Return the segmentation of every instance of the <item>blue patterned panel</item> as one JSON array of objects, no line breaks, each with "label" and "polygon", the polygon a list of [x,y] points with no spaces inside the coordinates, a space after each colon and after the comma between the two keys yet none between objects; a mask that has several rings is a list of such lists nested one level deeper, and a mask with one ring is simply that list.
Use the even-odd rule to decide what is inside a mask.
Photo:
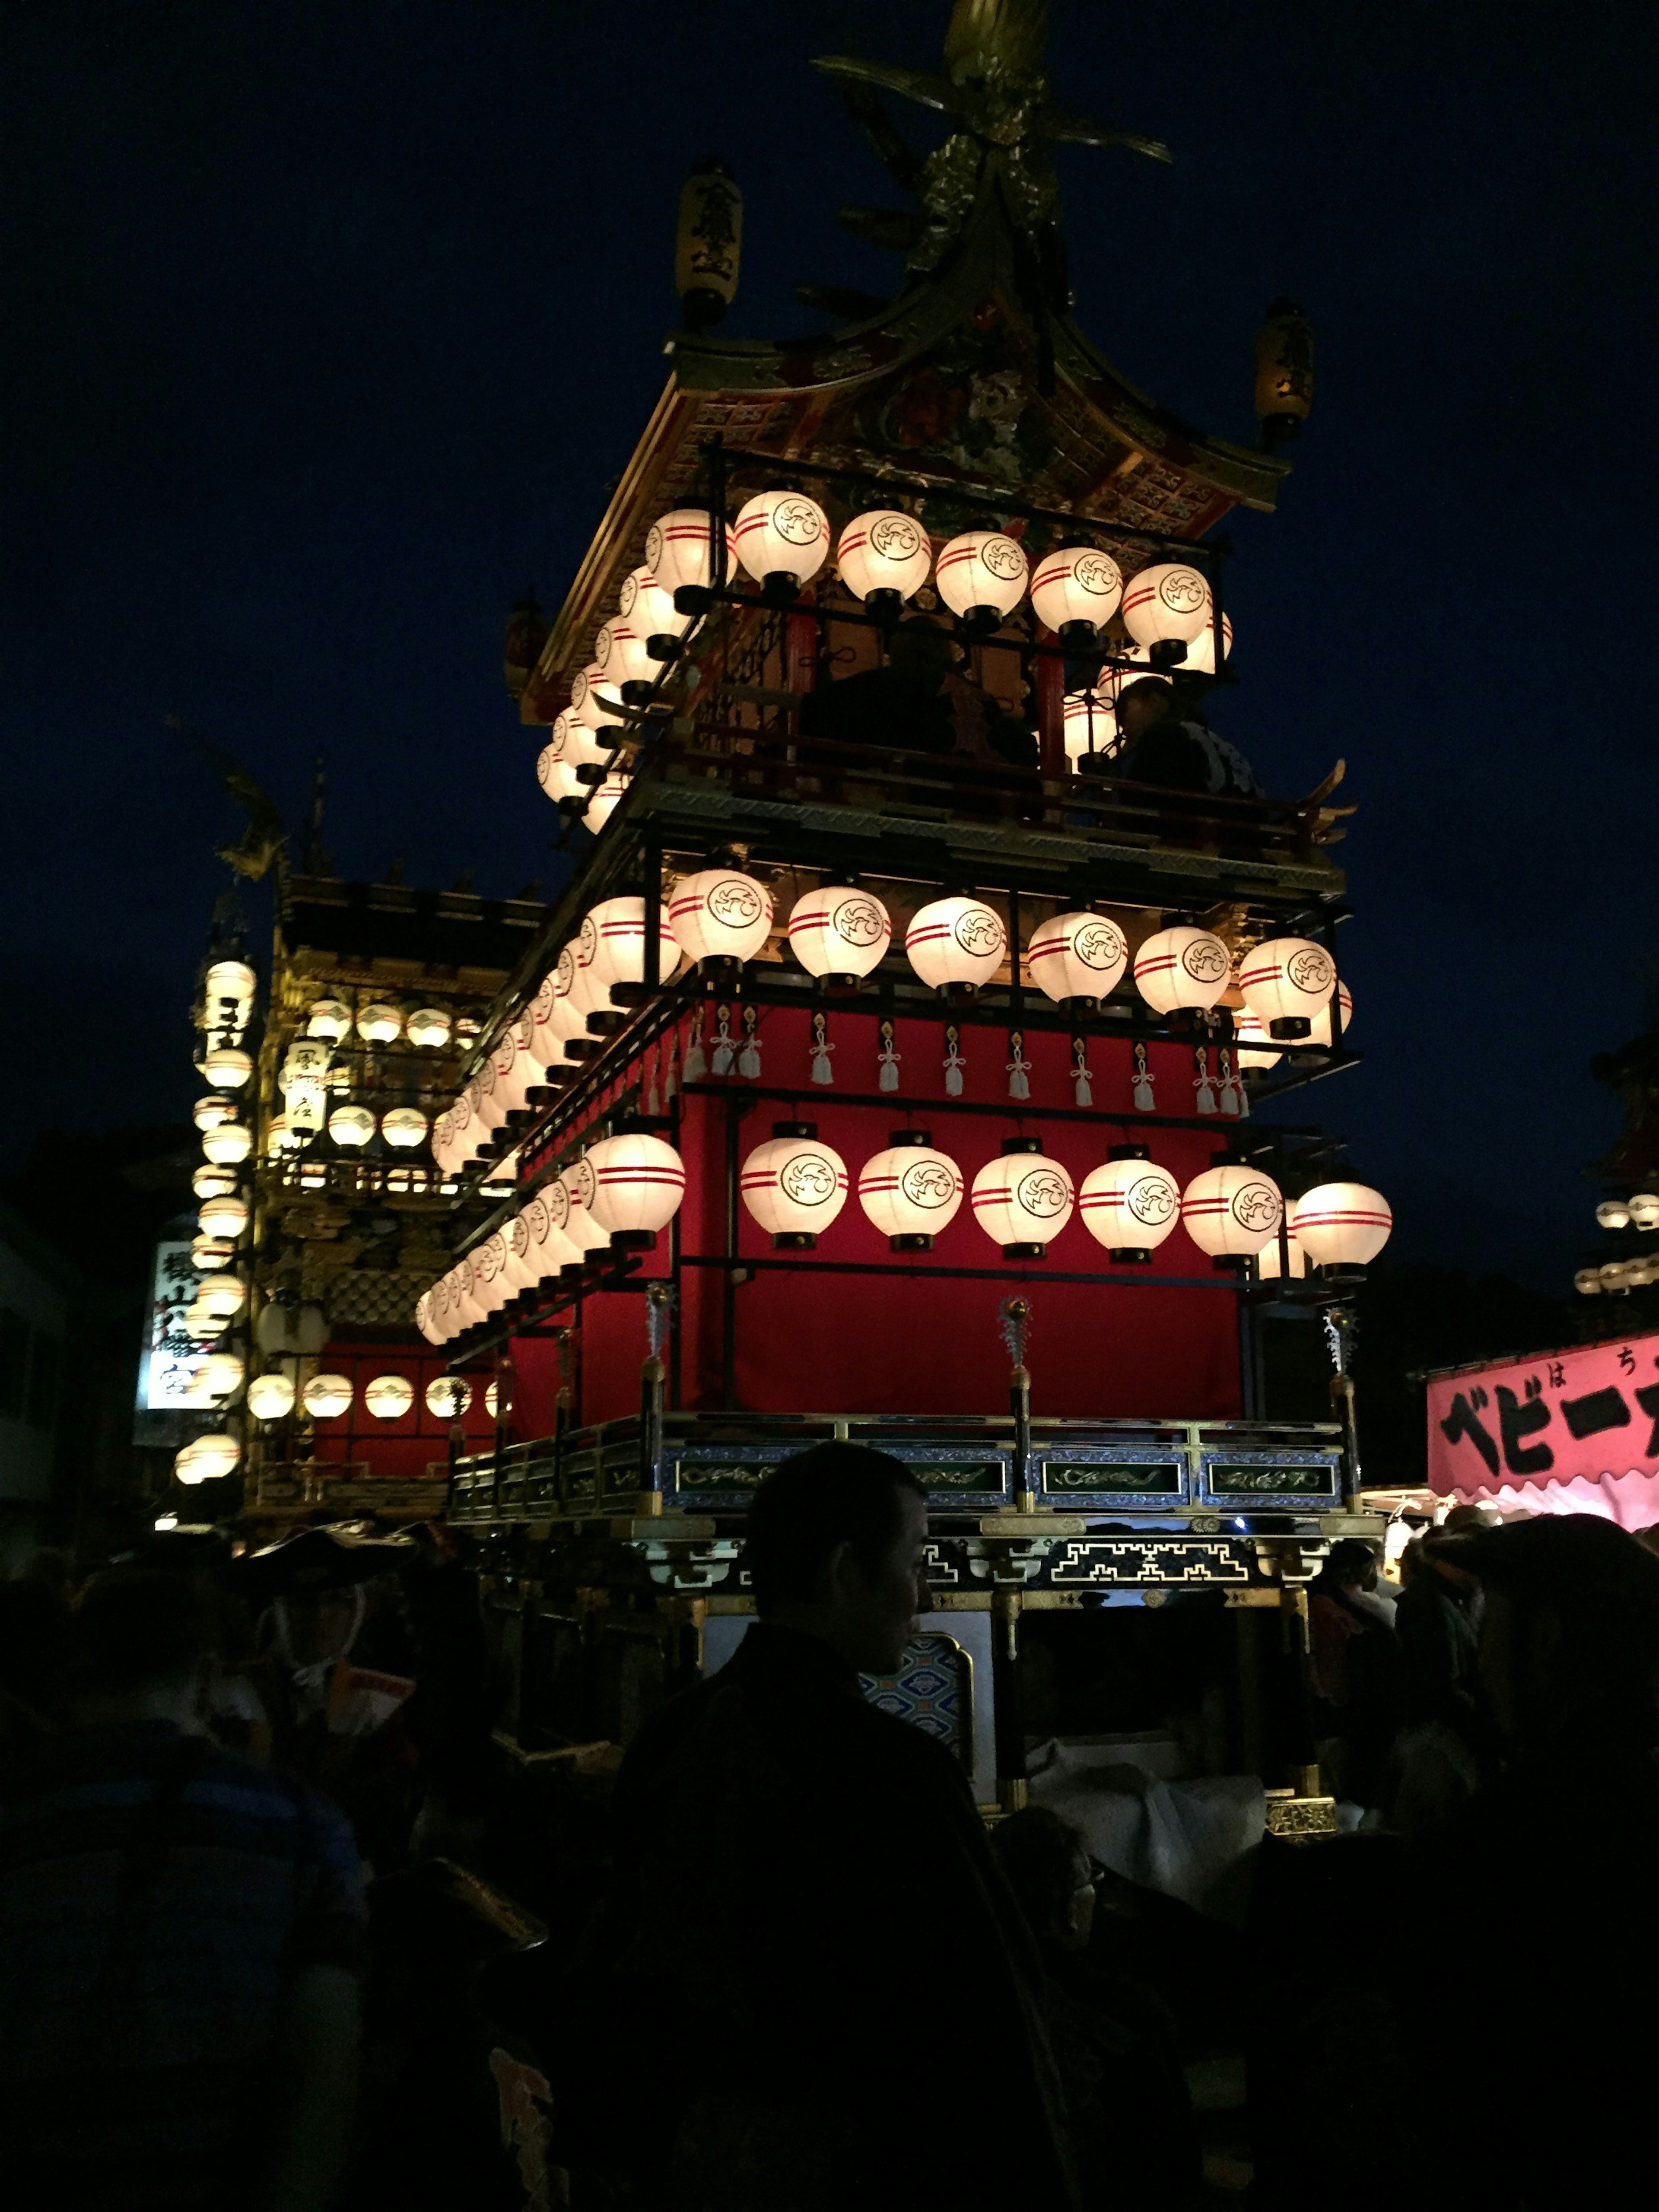
[{"label": "blue patterned panel", "polygon": [[921,1634],[908,1645],[899,1670],[891,1675],[860,1677],[865,1696],[872,1705],[936,1738],[971,1769],[973,1759],[971,1715],[971,1658],[951,1637],[935,1632]]}]

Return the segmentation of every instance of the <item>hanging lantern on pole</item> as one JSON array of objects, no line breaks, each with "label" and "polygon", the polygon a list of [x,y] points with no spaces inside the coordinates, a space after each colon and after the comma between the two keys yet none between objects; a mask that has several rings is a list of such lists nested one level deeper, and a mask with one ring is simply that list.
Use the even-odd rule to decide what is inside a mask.
[{"label": "hanging lantern on pole", "polygon": [[1619,1231],[1629,1226],[1631,1219],[1629,1206],[1624,1200],[1611,1199],[1599,1203],[1595,1211],[1595,1218],[1599,1226],[1610,1231]]},{"label": "hanging lantern on pole", "polygon": [[598,786],[593,787],[582,813],[582,820],[590,832],[597,836],[605,825],[629,788],[629,776],[623,769],[612,769]]},{"label": "hanging lantern on pole", "polygon": [[198,1131],[204,1133],[227,1120],[234,1117],[238,1111],[237,1103],[222,1093],[211,1093],[197,1100],[192,1109],[192,1120]]},{"label": "hanging lantern on pole", "polygon": [[234,1194],[239,1188],[238,1179],[229,1166],[207,1164],[196,1170],[192,1175],[191,1186],[194,1195],[201,1200]]},{"label": "hanging lantern on pole", "polygon": [[648,568],[641,564],[624,578],[619,592],[618,613],[629,627],[645,638],[647,653],[653,663],[665,664],[678,656],[684,635],[693,618],[676,608],[672,592],[659,584]]},{"label": "hanging lantern on pole", "polygon": [[198,1436],[176,1453],[173,1468],[177,1480],[187,1486],[226,1477],[234,1471],[241,1458],[241,1446],[236,1438],[223,1432]]},{"label": "hanging lantern on pole", "polygon": [[292,1412],[295,1401],[295,1388],[292,1378],[282,1373],[271,1372],[255,1377],[248,1385],[246,1401],[248,1413],[258,1420],[274,1420],[283,1419]]},{"label": "hanging lantern on pole", "polygon": [[775,1249],[805,1249],[814,1248],[818,1236],[836,1220],[846,1202],[850,1183],[845,1164],[835,1151],[817,1139],[816,1124],[803,1121],[775,1123],[772,1139],[752,1151],[742,1165],[738,1186],[744,1206],[760,1226],[771,1234]]},{"label": "hanging lantern on pole", "polygon": [[[647,534],[644,562],[659,586],[669,592],[678,612],[693,617],[706,613],[713,602],[715,579],[712,557],[713,520],[706,509],[674,510],[660,517]],[[725,574],[728,580],[737,553],[730,526],[726,527]]]},{"label": "hanging lantern on pole", "polygon": [[1128,965],[1127,939],[1116,923],[1104,915],[1083,911],[1057,914],[1036,927],[1025,957],[1033,980],[1050,1000],[1076,1012],[1089,1010],[1112,992]]},{"label": "hanging lantern on pole", "polygon": [[356,1026],[359,1036],[370,1046],[383,1047],[398,1040],[403,1033],[403,1018],[400,1008],[385,1002],[375,1002],[362,1009],[356,1017]]},{"label": "hanging lantern on pole", "polygon": [[1182,1222],[1197,1248],[1217,1260],[1254,1255],[1277,1233],[1284,1212],[1283,1198],[1273,1179],[1254,1167],[1224,1162],[1196,1176],[1182,1195]]},{"label": "hanging lantern on pole", "polygon": [[1329,1003],[1337,985],[1336,964],[1323,946],[1304,938],[1283,938],[1268,940],[1244,956],[1240,963],[1239,987],[1247,1006],[1266,1026],[1269,1038],[1281,1042],[1310,1038],[1314,1019],[1323,1013],[1328,1039]]},{"label": "hanging lantern on pole", "polygon": [[1069,652],[1085,652],[1098,646],[1101,632],[1117,611],[1124,592],[1121,572],[1110,556],[1091,546],[1071,546],[1050,553],[1039,564],[1031,579],[1030,597],[1039,621],[1057,635],[1060,644]]},{"label": "hanging lantern on pole", "polygon": [[376,1419],[388,1421],[400,1419],[413,1408],[415,1395],[412,1383],[404,1376],[388,1373],[375,1377],[364,1388],[365,1409]]},{"label": "hanging lantern on pole", "polygon": [[[530,1231],[530,1249],[526,1256],[526,1267],[534,1271],[532,1280],[538,1284],[570,1270],[580,1270],[587,1248],[571,1225],[572,1207],[569,1188],[562,1176],[556,1175],[543,1186],[525,1208]],[[543,1210],[539,1221],[532,1209],[538,1201]]]},{"label": "hanging lantern on pole", "polygon": [[987,635],[997,629],[1024,597],[1030,573],[1026,556],[1018,542],[1001,532],[984,530],[967,532],[950,540],[939,554],[934,574],[935,588],[947,606],[973,631]]},{"label": "hanging lantern on pole", "polygon": [[925,984],[963,998],[971,997],[996,975],[1007,954],[1007,935],[1001,916],[984,901],[970,896],[950,895],[926,904],[915,915],[906,933],[905,951],[914,970]]},{"label": "hanging lantern on pole", "polygon": [[204,1235],[235,1243],[246,1228],[251,1217],[248,1200],[239,1194],[212,1196],[202,1205],[198,1215],[198,1224]]},{"label": "hanging lantern on pole", "polygon": [[446,1375],[435,1377],[425,1387],[424,1401],[428,1412],[434,1418],[448,1422],[459,1421],[464,1418],[472,1401],[472,1387],[464,1376]]},{"label": "hanging lantern on pole", "polygon": [[1310,1262],[1325,1271],[1348,1273],[1362,1269],[1382,1251],[1392,1231],[1392,1212],[1387,1200],[1376,1189],[1354,1182],[1334,1182],[1318,1186],[1294,1202],[1290,1212],[1290,1228]]},{"label": "hanging lantern on pole", "polygon": [[380,1132],[387,1146],[398,1150],[414,1150],[424,1141],[428,1128],[427,1116],[416,1109],[404,1106],[391,1109],[381,1117]]},{"label": "hanging lantern on pole", "polygon": [[748,574],[763,586],[763,596],[770,601],[787,605],[825,563],[830,544],[828,520],[821,507],[806,495],[789,490],[771,490],[755,495],[740,508],[732,528],[732,541],[739,561]]},{"label": "hanging lantern on pole", "polygon": [[566,1194],[568,1212],[560,1225],[566,1237],[576,1247],[581,1265],[599,1254],[609,1255],[611,1233],[598,1223],[593,1215],[591,1203],[596,1184],[590,1170],[585,1172],[585,1159],[580,1158],[560,1171],[557,1180]]},{"label": "hanging lantern on pole", "polygon": [[252,1074],[252,1060],[248,1054],[236,1048],[221,1045],[209,1050],[202,1063],[202,1072],[210,1085],[225,1091],[238,1090],[246,1085]]},{"label": "hanging lantern on pole", "polygon": [[684,1194],[685,1176],[683,1160],[675,1148],[650,1133],[628,1132],[603,1139],[589,1149],[584,1163],[593,1180],[589,1210],[594,1221],[609,1233],[613,1249],[648,1250],[654,1246],[656,1232],[665,1228],[678,1210]]},{"label": "hanging lantern on pole", "polygon": [[893,1251],[921,1251],[933,1249],[934,1237],[954,1220],[966,1192],[963,1179],[956,1162],[933,1146],[928,1131],[913,1129],[890,1133],[888,1149],[866,1160],[858,1178],[858,1197],[864,1213],[878,1232],[887,1236]]},{"label": "hanging lantern on pole", "polygon": [[[574,944],[576,976],[573,989],[588,1013],[640,1004],[645,997],[646,902],[641,896],[622,896],[600,902],[586,914]],[[659,986],[670,982],[678,967],[682,951],[667,915],[659,905],[657,916]]]},{"label": "hanging lantern on pole", "polygon": [[216,1272],[231,1265],[234,1257],[234,1244],[230,1239],[203,1234],[192,1239],[191,1249],[191,1265],[203,1273]]},{"label": "hanging lantern on pole", "polygon": [[1149,564],[1130,579],[1124,590],[1121,605],[1123,623],[1130,636],[1143,647],[1164,648],[1163,658],[1177,661],[1184,656],[1167,650],[1177,642],[1184,647],[1212,624],[1212,597],[1208,580],[1198,568],[1180,561],[1164,561]]},{"label": "hanging lantern on pole", "polygon": [[624,702],[631,705],[642,705],[649,699],[662,670],[650,651],[643,631],[620,613],[601,628],[595,640],[595,661],[608,688],[614,688]]},{"label": "hanging lantern on pole", "polygon": [[1156,1012],[1166,1015],[1185,1010],[1207,1010],[1218,1002],[1231,981],[1231,962],[1225,945],[1211,933],[1189,925],[1177,925],[1153,933],[1145,940],[1134,956],[1133,979],[1142,997]]},{"label": "hanging lantern on pole", "polygon": [[[622,708],[617,689],[595,662],[587,665],[573,678],[570,704],[565,711],[567,724],[563,757],[573,766],[606,760],[623,733]],[[605,732],[610,744],[602,746],[595,732]]]},{"label": "hanging lantern on pole", "polygon": [[827,884],[800,894],[791,912],[787,931],[791,947],[805,972],[833,988],[851,989],[872,972],[888,951],[891,936],[891,920],[883,902],[863,888]]},{"label": "hanging lantern on pole", "polygon": [[703,156],[697,161],[681,191],[678,205],[674,281],[686,330],[699,331],[711,327],[722,319],[736,291],[739,272],[743,212],[743,196],[728,166],[716,156]]},{"label": "hanging lantern on pole", "polygon": [[1076,1200],[1071,1176],[1063,1165],[1042,1156],[1040,1139],[1014,1138],[1003,1140],[1000,1156],[984,1165],[973,1180],[970,1199],[976,1222],[1008,1259],[1041,1259],[1070,1219]]},{"label": "hanging lantern on pole", "polygon": [[1650,1231],[1659,1226],[1659,1195],[1650,1192],[1638,1191],[1632,1195],[1627,1203],[1631,1224],[1639,1231]]},{"label": "hanging lantern on pole", "polygon": [[[1212,675],[1215,673],[1215,634],[1212,622],[1205,627],[1188,645],[1186,658],[1181,665],[1185,672]],[[1230,657],[1233,641],[1233,626],[1230,617],[1222,616],[1223,658]]]},{"label": "hanging lantern on pole", "polygon": [[675,886],[669,898],[668,913],[672,933],[687,958],[694,962],[714,961],[732,968],[754,957],[767,941],[773,921],[773,900],[766,885],[752,876],[732,869],[713,868],[684,878]]},{"label": "hanging lantern on pole", "polygon": [[[1308,1274],[1308,1257],[1293,1230],[1287,1230],[1283,1235],[1272,1237],[1255,1255],[1255,1270],[1257,1280],[1304,1279]],[[1282,1264],[1287,1255],[1289,1261],[1288,1271]]]},{"label": "hanging lantern on pole", "polygon": [[1121,745],[1115,714],[1102,690],[1088,690],[1065,694],[1062,703],[1062,736],[1067,761],[1075,773],[1080,762],[1091,757],[1103,762],[1115,756]]},{"label": "hanging lantern on pole", "polygon": [[310,1038],[329,1043],[338,1043],[348,1035],[351,1026],[351,1009],[340,1000],[324,999],[313,1003],[309,1012],[306,1034]]},{"label": "hanging lantern on pole", "polygon": [[858,516],[843,529],[837,547],[837,563],[842,581],[878,618],[896,619],[901,607],[927,582],[932,563],[932,546],[927,533],[914,517],[896,510],[871,510]]},{"label": "hanging lantern on pole", "polygon": [[576,775],[574,767],[563,760],[564,738],[562,732],[557,739],[550,739],[537,756],[536,771],[538,785],[551,803],[556,805],[583,795],[587,788]]},{"label": "hanging lantern on pole", "polygon": [[239,1121],[227,1121],[207,1131],[204,1136],[202,1149],[206,1158],[216,1166],[234,1165],[247,1159],[252,1147],[252,1133],[247,1125]]},{"label": "hanging lantern on pole", "polygon": [[206,1312],[227,1322],[240,1313],[247,1298],[247,1285],[239,1275],[227,1269],[206,1275],[198,1285],[198,1302]]},{"label": "hanging lantern on pole", "polygon": [[355,1394],[353,1383],[349,1376],[340,1373],[325,1372],[313,1375],[306,1383],[301,1393],[301,1403],[306,1413],[313,1419],[337,1419],[346,1413],[351,1407]]},{"label": "hanging lantern on pole", "polygon": [[1169,1170],[1153,1162],[1145,1146],[1124,1145],[1110,1148],[1106,1164],[1092,1170],[1085,1179],[1079,1191],[1079,1206],[1084,1226],[1115,1263],[1148,1264],[1153,1252],[1172,1233],[1181,1217],[1181,1188]]},{"label": "hanging lantern on pole", "polygon": [[360,1150],[375,1134],[375,1117],[370,1110],[360,1105],[348,1103],[334,1109],[328,1117],[328,1133],[337,1146],[352,1151]]}]

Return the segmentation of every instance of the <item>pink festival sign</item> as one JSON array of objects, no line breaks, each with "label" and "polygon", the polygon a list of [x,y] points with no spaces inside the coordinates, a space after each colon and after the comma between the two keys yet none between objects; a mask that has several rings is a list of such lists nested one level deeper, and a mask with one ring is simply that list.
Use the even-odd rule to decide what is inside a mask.
[{"label": "pink festival sign", "polygon": [[1650,1335],[1461,1370],[1430,1380],[1427,1386],[1427,1462],[1430,1483],[1436,1492],[1512,1510],[1597,1512],[1631,1529],[1659,1522],[1659,1335]]}]

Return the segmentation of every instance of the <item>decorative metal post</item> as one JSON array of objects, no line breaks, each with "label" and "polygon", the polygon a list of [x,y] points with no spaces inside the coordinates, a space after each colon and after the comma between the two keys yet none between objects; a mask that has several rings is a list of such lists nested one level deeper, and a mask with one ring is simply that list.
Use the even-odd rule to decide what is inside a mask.
[{"label": "decorative metal post", "polygon": [[1013,1297],[1005,1301],[1000,1309],[1004,1336],[1012,1364],[1010,1379],[1010,1403],[1013,1423],[1013,1488],[1018,1511],[1031,1514],[1037,1507],[1030,1474],[1030,1378],[1024,1359],[1030,1306],[1024,1298]]},{"label": "decorative metal post", "polygon": [[665,1370],[661,1354],[666,1334],[672,1297],[672,1287],[665,1282],[652,1282],[646,1290],[646,1316],[649,1351],[641,1370],[639,1440],[639,1483],[642,1510],[658,1515],[663,1510],[664,1417]]},{"label": "decorative metal post", "polygon": [[1339,1304],[1328,1308],[1323,1316],[1325,1335],[1334,1370],[1330,1386],[1333,1401],[1340,1406],[1344,1433],[1344,1456],[1347,1472],[1346,1504],[1350,1510],[1360,1510],[1361,1476],[1354,1390],[1352,1370],[1358,1318],[1347,1305]]}]

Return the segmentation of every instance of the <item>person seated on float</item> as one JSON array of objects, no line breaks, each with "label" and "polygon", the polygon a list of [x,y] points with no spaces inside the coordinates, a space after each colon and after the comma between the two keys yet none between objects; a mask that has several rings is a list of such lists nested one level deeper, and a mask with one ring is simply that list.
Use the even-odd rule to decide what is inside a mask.
[{"label": "person seated on float", "polygon": [[1160,788],[1231,797],[1261,798],[1262,787],[1242,753],[1204,724],[1197,696],[1182,697],[1174,683],[1162,677],[1146,676],[1127,685],[1118,696],[1115,711],[1122,742],[1109,764],[1092,772]]},{"label": "person seated on float", "polygon": [[1037,767],[1036,740],[987,692],[960,671],[957,646],[949,631],[922,616],[901,623],[889,638],[885,665],[842,678],[806,696],[799,709],[799,729],[805,736],[967,758],[990,766]]}]

